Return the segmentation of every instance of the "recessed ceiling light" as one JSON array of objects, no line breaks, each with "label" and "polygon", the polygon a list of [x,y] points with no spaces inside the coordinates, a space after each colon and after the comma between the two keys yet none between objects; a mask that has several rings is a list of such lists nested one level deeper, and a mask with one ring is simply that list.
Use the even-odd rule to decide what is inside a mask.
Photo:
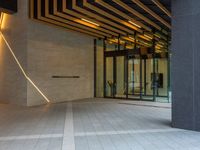
[{"label": "recessed ceiling light", "polygon": [[148,35],[144,34],[145,37],[149,39],[153,39],[154,38]]},{"label": "recessed ceiling light", "polygon": [[134,40],[136,39],[130,36],[129,37],[130,39]]},{"label": "recessed ceiling light", "polygon": [[139,28],[140,28],[142,27],[137,24],[131,21],[127,21],[130,23],[135,26]]},{"label": "recessed ceiling light", "polygon": [[98,24],[93,22],[83,18],[80,19],[88,23],[92,24],[96,26],[101,26]]}]

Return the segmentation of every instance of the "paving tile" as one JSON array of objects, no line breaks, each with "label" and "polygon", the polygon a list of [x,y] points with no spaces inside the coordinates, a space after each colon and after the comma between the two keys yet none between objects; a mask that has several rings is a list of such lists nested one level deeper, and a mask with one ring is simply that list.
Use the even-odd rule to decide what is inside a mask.
[{"label": "paving tile", "polygon": [[171,115],[171,110],[169,105],[160,105],[157,102],[154,108],[153,103],[143,102],[129,102],[124,104],[124,101],[115,101],[108,99],[88,99],[84,101],[77,101],[72,103],[72,118],[70,122],[66,118],[66,103],[54,104],[47,106],[43,106],[30,108],[18,106],[4,105],[0,105],[0,150],[62,150],[63,136],[67,132],[64,127],[69,123],[73,124],[73,131],[69,131],[74,134],[74,142],[76,150],[180,150],[200,150],[200,133],[196,132],[176,129],[172,129],[170,125]]}]

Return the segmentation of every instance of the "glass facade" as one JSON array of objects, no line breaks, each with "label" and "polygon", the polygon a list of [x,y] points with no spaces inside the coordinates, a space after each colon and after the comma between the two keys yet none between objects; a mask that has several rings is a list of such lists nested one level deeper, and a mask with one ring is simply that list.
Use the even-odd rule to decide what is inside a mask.
[{"label": "glass facade", "polygon": [[132,49],[125,49],[125,46],[114,44],[109,43],[104,40],[97,40],[96,51],[96,82],[95,86],[96,90],[96,97],[117,98],[126,99],[141,100],[150,101],[165,102],[169,102],[169,91],[170,87],[169,82],[169,69],[170,69],[168,56],[163,57],[159,57],[155,55],[148,56],[144,57],[139,53],[132,53],[138,50]]}]

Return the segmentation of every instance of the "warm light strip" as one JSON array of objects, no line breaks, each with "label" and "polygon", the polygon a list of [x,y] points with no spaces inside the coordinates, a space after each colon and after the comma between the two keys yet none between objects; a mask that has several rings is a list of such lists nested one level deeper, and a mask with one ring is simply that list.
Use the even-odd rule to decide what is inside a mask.
[{"label": "warm light strip", "polygon": [[83,18],[80,19],[91,24],[95,25],[96,26],[101,26],[98,24],[93,22]]},{"label": "warm light strip", "polygon": [[161,38],[158,34],[154,34],[154,36],[158,37],[156,38]]},{"label": "warm light strip", "polygon": [[150,41],[153,39],[150,39],[143,35],[139,35],[137,36],[145,40]]},{"label": "warm light strip", "polygon": [[3,19],[3,15],[5,14],[1,13],[0,20],[0,28],[1,30],[1,26]]},{"label": "warm light strip", "polygon": [[164,46],[162,45],[161,45],[158,43],[155,45],[162,48]]},{"label": "warm light strip", "polygon": [[125,43],[125,41],[116,39],[108,39],[109,42],[112,42],[118,44],[118,43],[123,44]]},{"label": "warm light strip", "polygon": [[127,21],[130,23],[135,26],[139,28],[141,28],[141,26],[140,26],[135,23],[131,21]]},{"label": "warm light strip", "polygon": [[50,101],[42,92],[35,84],[27,75],[24,70],[16,56],[13,51],[11,47],[10,46],[2,33],[1,31],[0,33],[2,37],[9,49],[11,53],[19,67],[25,77],[35,88],[42,96],[49,104]]},{"label": "warm light strip", "polygon": [[144,34],[145,37],[151,39],[152,41],[153,38],[151,36]]},{"label": "warm light strip", "polygon": [[130,39],[134,40],[136,39],[130,36],[129,37]]},{"label": "warm light strip", "polygon": [[166,43],[159,41],[158,44],[162,45],[166,45]]}]

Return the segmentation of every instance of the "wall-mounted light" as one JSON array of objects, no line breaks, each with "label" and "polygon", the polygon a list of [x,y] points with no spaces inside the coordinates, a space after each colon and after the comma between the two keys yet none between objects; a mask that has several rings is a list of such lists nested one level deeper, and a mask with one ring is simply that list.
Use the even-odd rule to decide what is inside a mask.
[{"label": "wall-mounted light", "polygon": [[100,25],[96,23],[86,19],[82,18],[80,19],[88,23],[92,24],[96,26],[100,26]]},{"label": "wall-mounted light", "polygon": [[137,24],[129,20],[128,22],[135,26],[139,28],[140,28],[142,27]]}]

